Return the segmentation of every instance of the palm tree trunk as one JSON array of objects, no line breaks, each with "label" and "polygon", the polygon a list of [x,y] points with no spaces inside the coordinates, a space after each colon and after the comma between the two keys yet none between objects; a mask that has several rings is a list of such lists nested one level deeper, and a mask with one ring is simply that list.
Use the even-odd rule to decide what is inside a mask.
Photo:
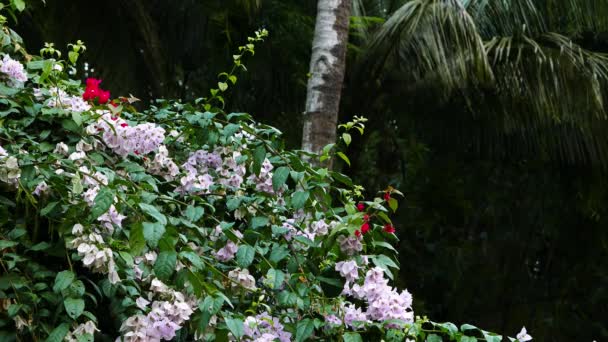
[{"label": "palm tree trunk", "polygon": [[311,152],[320,152],[325,145],[336,142],[336,131],[341,93],[344,78],[345,60],[347,46],[349,21],[351,9],[351,0],[318,0],[317,14],[310,66],[310,76],[307,87],[307,97],[304,118],[302,149]]}]

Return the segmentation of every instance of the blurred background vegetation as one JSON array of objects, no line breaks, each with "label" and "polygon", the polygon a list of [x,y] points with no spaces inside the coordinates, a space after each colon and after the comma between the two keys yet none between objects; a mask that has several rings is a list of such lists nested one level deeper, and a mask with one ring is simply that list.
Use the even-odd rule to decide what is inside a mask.
[{"label": "blurred background vegetation", "polygon": [[[469,322],[497,332],[512,335],[525,325],[537,341],[608,341],[608,223],[607,201],[608,124],[605,113],[608,40],[608,2],[601,0],[478,1],[472,0],[356,0],[351,24],[346,76],[342,97],[341,122],[360,114],[369,118],[367,135],[355,139],[349,153],[353,167],[339,166],[372,194],[390,184],[404,192],[396,224],[400,241],[401,272],[399,282],[415,294],[415,311],[438,321]],[[160,97],[188,99],[204,96],[215,84],[217,74],[229,67],[235,48],[261,26],[272,34],[247,63],[248,72],[239,75],[239,85],[226,96],[227,111],[245,111],[283,131],[290,147],[299,148],[316,1],[276,0],[109,0],[102,2],[50,0],[33,3],[15,25],[32,52],[43,47],[44,42],[54,42],[59,49],[81,38],[88,46],[79,75],[100,77],[114,96],[132,94],[146,101]]]}]

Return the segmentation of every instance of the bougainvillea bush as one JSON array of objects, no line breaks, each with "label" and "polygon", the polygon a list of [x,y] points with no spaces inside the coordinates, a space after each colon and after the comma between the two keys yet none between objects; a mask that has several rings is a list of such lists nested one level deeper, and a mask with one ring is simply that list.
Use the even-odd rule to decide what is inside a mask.
[{"label": "bougainvillea bush", "polygon": [[[233,72],[220,74],[220,82],[208,97],[189,103],[159,100],[142,112],[135,110],[137,98],[113,96],[94,77],[83,82],[68,77],[85,47],[80,43],[69,46],[68,61],[49,43],[38,56],[28,55],[19,36],[4,25],[1,33],[0,96],[0,341],[211,341],[215,340],[270,341],[338,340],[437,341],[500,341],[501,337],[468,325],[438,324],[413,315],[411,293],[390,286],[392,275],[398,270],[393,245],[397,239],[389,216],[397,207],[398,190],[382,190],[376,198],[361,199],[361,189],[341,174],[303,161],[317,156],[284,149],[278,129],[254,122],[248,114],[222,112],[223,93],[237,81],[235,73],[242,65],[242,60],[267,33],[262,30],[235,54]],[[362,119],[342,126],[346,130],[362,129]],[[336,145],[325,150],[325,159],[337,152]],[[523,330],[518,337],[523,342],[530,338]],[[342,139],[343,146],[351,140],[347,131]]]}]

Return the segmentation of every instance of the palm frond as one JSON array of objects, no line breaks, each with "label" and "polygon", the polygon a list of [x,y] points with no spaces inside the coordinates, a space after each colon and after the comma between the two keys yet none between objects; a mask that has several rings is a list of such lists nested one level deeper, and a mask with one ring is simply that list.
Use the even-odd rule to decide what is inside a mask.
[{"label": "palm frond", "polygon": [[[495,37],[486,44],[487,51],[496,79],[495,92],[504,109],[508,111],[518,108],[511,116],[519,115],[522,120],[548,122],[567,122],[588,128],[597,119],[606,120],[605,102],[606,90],[608,83],[608,56],[583,49],[564,36],[554,33],[546,33],[535,39],[523,35],[512,37]],[[509,129],[508,124],[505,129]]]},{"label": "palm frond", "polygon": [[604,0],[462,0],[463,4],[474,19],[484,37],[488,39],[495,35],[504,36],[509,36],[524,32],[533,36],[550,31],[559,32],[570,37],[574,37],[585,32],[599,33],[608,31],[608,3]]},{"label": "palm frond", "polygon": [[394,13],[388,19],[371,38],[366,49],[367,53],[363,56],[361,66],[366,75],[377,74],[386,66],[406,70],[410,77],[409,82],[416,82],[426,79],[431,79],[435,82],[443,97],[448,97],[457,89],[465,88],[470,83],[485,83],[493,78],[490,66],[486,56],[485,47],[472,18],[464,9],[458,0],[414,0],[406,3]]}]

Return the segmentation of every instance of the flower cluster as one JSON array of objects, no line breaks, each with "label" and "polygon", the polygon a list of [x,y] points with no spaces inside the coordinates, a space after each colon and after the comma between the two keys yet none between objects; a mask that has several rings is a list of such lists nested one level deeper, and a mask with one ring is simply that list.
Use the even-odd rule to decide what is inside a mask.
[{"label": "flower cluster", "polygon": [[[180,292],[172,290],[158,279],[152,279],[148,300],[140,297],[136,302],[137,305],[141,310],[148,311],[147,315],[140,314],[129,317],[122,325],[120,329],[123,334],[124,342],[158,342],[164,340],[170,341],[175,337],[176,333],[190,318],[194,311],[194,302],[187,300],[185,296]],[[154,296],[160,300],[155,300],[149,305]]]},{"label": "flower cluster", "polygon": [[[225,262],[232,260],[237,252],[238,248],[238,244],[228,239],[225,246],[223,247],[215,253],[215,256],[218,261]],[[238,231],[234,231],[234,233],[239,239],[243,238],[242,233]],[[221,227],[216,225],[216,229],[211,234],[217,234],[219,227],[219,232],[221,232]],[[212,236],[211,239],[217,238]]]},{"label": "flower cluster", "polygon": [[339,245],[342,252],[349,256],[352,256],[362,251],[363,250],[363,246],[361,242],[362,238],[360,235],[356,236],[350,236],[340,235],[337,239]]},{"label": "flower cluster", "polygon": [[270,316],[266,311],[256,316],[249,316],[245,319],[244,326],[244,334],[249,340],[257,342],[273,342],[277,340],[281,342],[287,342],[291,341],[291,333],[284,331],[283,327],[278,318]]},{"label": "flower cluster", "polygon": [[124,157],[132,153],[136,155],[145,155],[158,149],[165,139],[165,130],[157,125],[150,123],[139,124],[135,126],[131,126],[124,120],[106,111],[101,111],[100,114],[102,114],[97,123],[87,127],[87,132],[91,134],[101,131],[103,142],[117,154]]},{"label": "flower cluster", "polygon": [[64,339],[64,341],[71,342],[78,342],[82,340],[83,335],[89,334],[92,338],[96,331],[100,331],[96,326],[95,322],[91,321],[87,321],[87,322],[80,324],[70,332],[68,334]]},{"label": "flower cluster", "polygon": [[[345,324],[352,326],[354,321],[376,321],[381,322],[389,320],[397,320],[407,323],[412,323],[414,316],[412,308],[412,296],[406,289],[400,293],[395,289],[388,285],[388,280],[384,276],[384,271],[378,267],[373,268],[367,271],[365,280],[362,286],[356,283],[349,287],[358,277],[356,265],[353,266],[350,262],[336,264],[336,268],[347,280],[344,288],[343,293],[365,301],[368,308],[364,311],[354,306],[347,306],[345,309]],[[397,327],[395,323],[391,323],[391,327]]]},{"label": "flower cluster", "polygon": [[158,175],[163,177],[168,181],[173,181],[180,172],[179,168],[175,162],[169,156],[168,148],[164,145],[160,145],[155,155],[155,158],[151,161],[146,160],[147,170],[152,174]]},{"label": "flower cluster", "polygon": [[7,183],[13,187],[17,187],[19,179],[21,175],[21,171],[19,167],[18,159],[14,156],[10,156],[5,149],[0,146],[0,181]]},{"label": "flower cluster", "polygon": [[272,180],[273,174],[271,171],[273,170],[273,166],[269,160],[265,159],[261,167],[259,175],[251,174],[248,179],[253,182],[256,186],[256,190],[268,193],[273,195],[274,191],[272,184]]},{"label": "flower cluster", "polygon": [[98,79],[92,78],[88,78],[86,81],[86,87],[82,97],[86,101],[92,101],[97,99],[99,104],[104,104],[108,102],[110,97],[110,92],[106,90],[101,89],[99,86],[102,81]]},{"label": "flower cluster", "polygon": [[[82,112],[90,110],[91,106],[81,98],[77,96],[70,95],[62,89],[55,87],[48,90],[51,96],[46,103],[47,106],[53,108],[61,108],[73,112]],[[42,96],[41,94],[38,96]]]},{"label": "flower cluster", "polygon": [[94,232],[87,234],[84,233],[84,227],[79,224],[75,224],[72,230],[72,234],[77,237],[67,244],[69,248],[73,248],[77,250],[78,254],[82,259],[83,264],[94,272],[103,273],[103,274],[108,273],[108,278],[113,285],[121,280],[120,279],[117,272],[112,250],[106,246],[102,236],[99,234]]},{"label": "flower cluster", "polygon": [[13,59],[8,55],[4,55],[3,59],[0,62],[0,72],[8,76],[10,85],[14,86],[18,86],[29,80],[23,66],[21,63]]},{"label": "flower cluster", "polygon": [[241,287],[250,290],[256,290],[255,279],[252,275],[250,275],[249,271],[246,269],[235,268],[235,269],[229,272],[228,275],[232,282],[231,286],[237,290]]},{"label": "flower cluster", "polygon": [[211,186],[219,184],[229,189],[238,189],[243,182],[243,178],[246,172],[245,164],[238,162],[241,155],[240,151],[235,151],[227,147],[220,147],[211,152],[203,150],[198,150],[192,153],[182,167],[187,172],[185,176],[180,179],[181,186],[175,190],[182,193],[208,193]]}]

